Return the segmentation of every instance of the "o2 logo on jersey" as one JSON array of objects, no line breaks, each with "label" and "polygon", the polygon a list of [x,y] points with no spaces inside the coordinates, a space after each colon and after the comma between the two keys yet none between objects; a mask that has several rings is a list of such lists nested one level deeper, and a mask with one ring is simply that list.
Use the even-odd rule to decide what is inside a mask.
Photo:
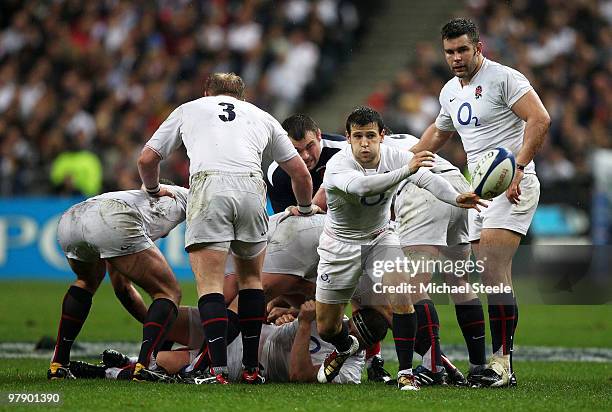
[{"label": "o2 logo on jersey", "polygon": [[387,199],[385,195],[385,193],[383,193],[376,196],[364,197],[360,198],[360,203],[364,206],[375,206],[383,202]]},{"label": "o2 logo on jersey", "polygon": [[475,127],[481,126],[481,124],[476,116],[472,116],[472,110],[471,106],[469,102],[465,102],[458,108],[457,115],[457,120],[460,124],[465,126],[471,123],[473,119]]},{"label": "o2 logo on jersey", "polygon": [[230,103],[222,102],[217,105],[223,106],[227,107],[222,111],[228,114],[227,115],[223,114],[218,116],[222,121],[227,122],[234,120],[236,118],[236,114],[234,111],[235,106]]},{"label": "o2 logo on jersey", "polygon": [[320,276],[321,281],[328,283],[330,283],[330,279],[328,274],[326,273],[325,273],[321,275]]},{"label": "o2 logo on jersey", "polygon": [[316,353],[320,350],[322,346],[320,342],[316,337],[310,336],[310,339],[311,343],[314,343],[315,347],[311,349],[309,349],[310,354],[312,354]]}]

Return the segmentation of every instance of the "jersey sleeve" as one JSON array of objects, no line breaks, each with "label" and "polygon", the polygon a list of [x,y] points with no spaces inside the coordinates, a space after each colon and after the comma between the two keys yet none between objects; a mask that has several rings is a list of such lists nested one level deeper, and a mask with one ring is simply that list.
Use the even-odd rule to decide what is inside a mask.
[{"label": "jersey sleeve", "polygon": [[348,193],[348,185],[355,180],[363,176],[361,172],[353,168],[343,159],[338,159],[334,157],[328,163],[326,169],[322,186],[327,190],[338,189],[343,192]]},{"label": "jersey sleeve", "polygon": [[294,147],[289,138],[286,131],[285,131],[277,120],[269,116],[269,120],[270,122],[272,135],[269,144],[269,152],[273,160],[279,163],[285,162],[298,155],[297,151]]},{"label": "jersey sleeve", "polygon": [[444,131],[454,131],[456,130],[453,124],[452,119],[450,114],[443,104],[443,98],[441,93],[439,101],[440,101],[441,108],[439,113],[435,121],[435,125],[437,129]]},{"label": "jersey sleeve", "polygon": [[511,108],[518,100],[533,88],[527,78],[523,74],[516,70],[505,66],[505,76],[502,77],[501,93],[503,101]]},{"label": "jersey sleeve", "polygon": [[182,142],[180,133],[180,129],[182,124],[182,107],[178,106],[159,127],[157,130],[145,145],[156,152],[163,159],[167,158],[170,154],[180,146]]}]

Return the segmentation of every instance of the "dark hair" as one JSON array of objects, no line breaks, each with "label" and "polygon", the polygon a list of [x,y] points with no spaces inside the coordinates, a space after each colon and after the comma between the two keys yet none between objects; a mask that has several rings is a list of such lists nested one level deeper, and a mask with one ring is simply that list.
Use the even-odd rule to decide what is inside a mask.
[{"label": "dark hair", "polygon": [[244,95],[245,85],[241,77],[233,73],[212,73],[207,79],[205,83],[204,89],[209,96],[224,95],[228,95],[238,99],[242,99]]},{"label": "dark hair", "polygon": [[370,123],[377,123],[379,133],[383,131],[385,127],[381,116],[378,112],[374,110],[369,107],[364,106],[360,106],[353,110],[353,111],[348,117],[346,121],[346,130],[350,135],[351,129],[351,125],[364,126]]},{"label": "dark hair", "polygon": [[467,35],[470,41],[474,44],[478,43],[479,39],[479,32],[478,28],[475,23],[471,20],[463,18],[455,18],[446,23],[441,30],[442,39],[454,39],[459,37],[463,35]]},{"label": "dark hair", "polygon": [[374,309],[370,308],[362,308],[354,313],[352,318],[356,328],[358,331],[367,347],[368,347],[384,339],[386,335],[389,325],[385,317],[381,313]]},{"label": "dark hair", "polygon": [[312,118],[306,115],[302,114],[294,114],[287,118],[282,122],[282,126],[288,134],[291,139],[298,141],[303,140],[306,134],[306,132],[311,131],[317,134],[319,127]]}]

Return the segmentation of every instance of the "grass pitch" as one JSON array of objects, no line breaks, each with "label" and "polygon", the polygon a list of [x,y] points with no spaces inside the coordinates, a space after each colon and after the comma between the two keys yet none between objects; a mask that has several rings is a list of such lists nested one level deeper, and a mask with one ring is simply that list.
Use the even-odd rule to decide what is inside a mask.
[{"label": "grass pitch", "polygon": [[[612,410],[612,363],[543,362],[531,361],[515,362],[520,386],[512,389],[425,388],[415,393],[402,393],[393,387],[366,383],[356,386],[282,384],[268,384],[258,387],[235,384],[228,387],[194,386],[105,381],[48,382],[45,378],[48,360],[32,359],[0,359],[0,410],[27,410],[52,407],[47,405],[14,406],[6,402],[7,392],[61,393],[62,401],[58,408],[64,410],[144,410],[253,411],[379,411],[514,410],[530,411],[535,410]],[[521,305],[517,344],[574,348],[589,347],[612,348],[612,306],[549,306]],[[0,341],[35,341],[44,335],[55,337],[62,299],[68,283],[2,281],[3,298],[0,302]],[[108,283],[104,283],[95,297],[89,318],[78,339],[82,341],[139,341],[141,334],[140,325],[121,308]],[[439,305],[442,344],[461,344],[463,339],[457,326],[452,305]],[[183,287],[184,304],[196,304],[195,286],[187,282]],[[389,370],[395,374],[398,365],[388,361]],[[464,370],[468,367],[463,361],[457,364]]]}]

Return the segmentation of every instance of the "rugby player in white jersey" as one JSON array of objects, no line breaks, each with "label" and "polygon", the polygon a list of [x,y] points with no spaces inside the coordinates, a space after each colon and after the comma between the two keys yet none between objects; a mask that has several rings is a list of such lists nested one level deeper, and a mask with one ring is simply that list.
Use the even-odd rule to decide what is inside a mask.
[{"label": "rugby player in white jersey", "polygon": [[268,218],[265,207],[265,185],[261,170],[262,155],[265,149],[291,177],[300,213],[307,215],[317,211],[311,206],[312,182],[308,170],[279,123],[271,115],[243,100],[244,86],[242,79],[234,74],[214,73],[208,79],[205,86],[204,97],[182,104],[172,112],[146,144],[138,161],[139,170],[144,185],[152,195],[159,195],[158,177],[159,163],[183,143],[190,159],[190,185],[186,229],[186,248],[195,277],[199,298],[198,305],[212,363],[209,369],[198,369],[193,373],[216,377],[211,383],[226,383],[227,365],[226,337],[227,324],[226,309],[223,295],[224,265],[230,248],[234,256],[240,284],[238,311],[244,344],[244,382],[261,383],[258,373],[257,349],[265,308],[264,297],[260,279],[261,267],[265,253]]},{"label": "rugby player in white jersey", "polygon": [[[359,107],[349,115],[346,122],[346,133],[350,145],[340,151],[328,162],[323,184],[326,193],[328,212],[318,249],[320,258],[316,294],[318,331],[323,339],[335,346],[336,350],[322,364],[318,374],[318,381],[323,383],[332,381],[339,372],[345,359],[359,349],[359,343],[350,334],[341,321],[346,303],[350,300],[362,274],[364,267],[368,276],[377,276],[372,269],[376,262],[393,262],[404,257],[397,237],[389,227],[391,201],[399,183],[408,178],[419,186],[429,190],[442,200],[456,206],[470,208],[483,204],[474,193],[459,194],[448,182],[423,168],[433,166],[433,153],[424,152],[415,155],[379,144],[384,138],[384,127],[382,119],[378,113],[368,107]],[[398,387],[403,390],[414,390],[418,388],[411,371],[416,327],[416,318],[409,294],[388,294],[394,312],[392,326],[400,368],[398,375]],[[396,286],[409,280],[409,273],[385,273],[383,281]]]},{"label": "rugby player in white jersey", "polygon": [[167,262],[153,242],[164,236],[185,219],[187,204],[188,190],[182,187],[162,185],[161,190],[168,195],[155,199],[142,190],[135,190],[105,193],[77,204],[64,213],[58,223],[58,240],[70,266],[77,278],[64,297],[61,316],[55,349],[47,375],[49,379],[74,378],[69,370],[70,350],[88,315],[92,302],[92,298],[106,274],[106,265],[142,287],[153,299],[144,319],[142,344],[137,362],[139,371],[132,376],[136,380],[159,380],[159,374],[149,369],[156,353],[164,340],[164,336],[176,318],[181,296],[180,288]]},{"label": "rugby player in white jersey", "polygon": [[[423,263],[414,279],[419,285],[425,285],[431,282],[432,274],[426,262],[443,262],[442,267],[447,267],[446,262],[462,263],[469,259],[470,249],[468,238],[468,210],[454,207],[437,199],[429,192],[406,180],[399,188],[394,204],[396,227],[404,253],[414,261]],[[417,289],[413,295],[417,317],[418,329],[416,337],[415,351],[423,356],[423,362],[413,372],[421,385],[443,384],[447,378],[449,383],[465,386],[465,378],[444,355],[440,349],[439,322],[436,308],[426,291]],[[485,355],[484,328],[484,316],[478,295],[473,292],[450,295],[455,305],[457,320],[466,341],[471,364],[476,365],[484,363]],[[458,169],[445,159],[436,154],[435,165],[430,171],[444,178],[459,192],[470,191],[470,185]],[[387,135],[383,144],[407,151],[420,141],[417,137],[406,134]],[[445,273],[445,283],[454,286],[465,286],[467,282],[467,272],[462,271],[457,273]]]},{"label": "rugby player in white jersey", "polygon": [[[468,167],[472,170],[483,153],[497,147],[503,147],[515,154],[517,170],[514,179],[505,194],[493,199],[489,208],[481,212],[469,211],[469,240],[478,259],[485,262],[483,283],[490,286],[511,285],[511,264],[522,237],[526,234],[538,204],[540,189],[533,160],[543,143],[550,124],[550,117],[537,94],[524,75],[513,69],[487,59],[482,54],[483,44],[479,40],[478,28],[471,20],[459,18],[452,20],[442,28],[443,47],[446,60],[455,77],[448,81],[440,93],[441,110],[434,124],[429,127],[413,151],[430,150],[436,153],[456,131],[460,136],[468,159]],[[511,354],[518,314],[514,293],[503,292],[488,295],[488,308],[494,355],[488,365],[473,368],[471,376],[475,384],[486,386],[508,386],[512,381]]]},{"label": "rugby player in white jersey", "polygon": [[243,100],[244,86],[242,79],[234,74],[215,73],[208,78],[204,91],[204,97],[185,103],[176,108],[147,142],[138,161],[140,175],[147,190],[154,195],[158,192],[159,163],[183,143],[189,156],[190,189],[187,204],[187,227],[185,235],[185,245],[196,280],[199,299],[198,304],[212,362],[210,370],[198,369],[193,373],[213,375],[219,378],[213,383],[226,383],[227,362],[226,339],[227,321],[223,290],[225,260],[230,249],[234,256],[239,279],[238,314],[244,342],[244,381],[255,383],[260,382],[258,375],[257,349],[265,308],[264,297],[260,282],[261,267],[265,253],[268,218],[266,211],[266,188],[261,170],[262,155],[265,150],[291,177],[300,213],[307,215],[317,212],[312,206],[312,181],[307,168],[279,123],[266,112]]}]

